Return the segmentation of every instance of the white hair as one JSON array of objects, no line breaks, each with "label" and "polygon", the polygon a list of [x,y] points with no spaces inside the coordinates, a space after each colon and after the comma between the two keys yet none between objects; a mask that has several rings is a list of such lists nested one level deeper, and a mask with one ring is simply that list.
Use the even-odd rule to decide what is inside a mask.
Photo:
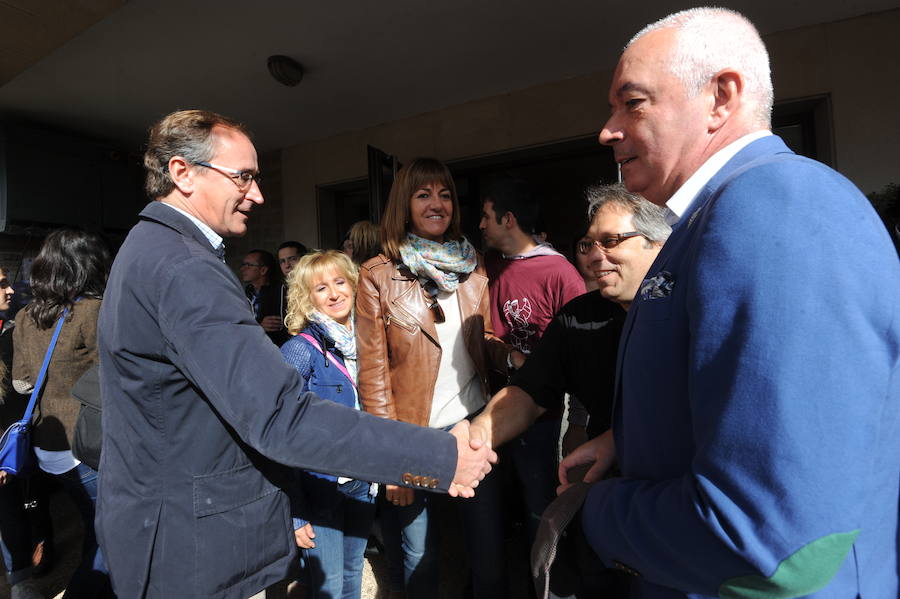
[{"label": "white hair", "polygon": [[696,95],[707,84],[715,73],[727,68],[733,69],[740,73],[744,80],[744,95],[753,105],[753,114],[757,124],[769,127],[774,96],[768,53],[757,29],[746,17],[729,9],[713,7],[700,7],[674,13],[643,28],[627,43],[626,48],[648,33],[660,29],[673,28],[677,31],[674,51],[668,60],[671,72],[682,81],[688,95]]}]

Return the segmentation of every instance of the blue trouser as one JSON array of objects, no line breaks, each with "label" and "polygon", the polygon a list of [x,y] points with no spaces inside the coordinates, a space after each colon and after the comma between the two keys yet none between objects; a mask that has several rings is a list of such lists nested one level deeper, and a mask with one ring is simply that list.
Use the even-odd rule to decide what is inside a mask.
[{"label": "blue trouser", "polygon": [[301,514],[313,525],[315,548],[302,550],[304,566],[302,580],[307,590],[306,596],[312,599],[359,599],[361,592],[361,583],[365,549],[375,512],[374,498],[369,493],[370,483],[356,480],[340,485],[335,482],[300,472],[303,495]]},{"label": "blue trouser", "polygon": [[95,535],[94,522],[98,473],[84,464],[80,464],[76,467],[63,474],[56,476],[75,505],[83,521],[84,531],[82,550],[82,559],[72,576],[67,586],[64,599],[92,599],[109,593],[110,584],[107,569]]},{"label": "blue trouser", "polygon": [[515,470],[516,476],[521,485],[525,506],[528,511],[527,529],[529,546],[533,544],[542,513],[556,497],[555,491],[558,485],[558,446],[561,423],[560,419],[536,421],[523,433],[502,448],[503,452]]}]

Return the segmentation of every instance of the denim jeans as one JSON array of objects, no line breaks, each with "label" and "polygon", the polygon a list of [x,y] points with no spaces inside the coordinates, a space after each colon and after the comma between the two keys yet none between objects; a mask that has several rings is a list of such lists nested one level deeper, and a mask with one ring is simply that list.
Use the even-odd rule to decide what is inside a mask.
[{"label": "denim jeans", "polygon": [[503,521],[501,517],[501,479],[492,473],[479,483],[474,498],[456,500],[440,494],[415,490],[413,504],[403,507],[394,505],[382,499],[380,506],[382,531],[390,569],[392,590],[405,590],[407,599],[430,599],[438,596],[439,576],[439,540],[437,514],[441,501],[451,501],[458,507],[462,531],[465,537],[464,548],[470,567],[474,599],[489,599],[506,597],[508,590],[504,552]]},{"label": "denim jeans", "polygon": [[360,599],[364,554],[375,511],[374,498],[369,493],[370,483],[356,480],[340,485],[335,482],[301,473],[304,494],[302,514],[313,526],[316,548],[302,550],[304,568],[302,578],[307,590],[306,597],[313,599]]},{"label": "denim jeans", "polygon": [[72,500],[82,519],[84,527],[82,550],[82,561],[76,569],[66,588],[64,599],[92,599],[110,594],[110,584],[107,569],[95,535],[94,522],[98,473],[84,464],[79,464],[77,467],[56,477]]},{"label": "denim jeans", "polygon": [[558,446],[561,420],[535,421],[527,430],[502,448],[513,467],[521,486],[525,506],[528,511],[527,529],[529,546],[533,544],[542,513],[556,497],[555,490],[558,485],[558,469],[557,465]]}]

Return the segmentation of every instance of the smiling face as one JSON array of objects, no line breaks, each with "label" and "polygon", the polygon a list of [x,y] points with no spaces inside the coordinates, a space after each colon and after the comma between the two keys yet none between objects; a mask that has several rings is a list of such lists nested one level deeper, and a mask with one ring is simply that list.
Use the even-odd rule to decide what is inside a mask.
[{"label": "smiling face", "polygon": [[432,182],[417,189],[411,197],[409,207],[409,229],[411,233],[423,238],[438,242],[443,242],[445,234],[450,225],[453,212],[452,192],[441,182]]},{"label": "smiling face", "polygon": [[346,326],[349,322],[349,318],[353,305],[353,292],[351,284],[343,272],[334,267],[330,267],[321,273],[313,276],[309,286],[310,292],[310,299],[314,307],[321,313]]},{"label": "smiling face", "polygon": [[[644,237],[636,236],[625,239],[610,249],[601,249],[595,244],[586,256],[599,285],[600,292],[605,298],[620,303],[626,310],[634,298],[650,267],[661,249],[661,245],[648,243]],[[606,203],[598,210],[584,239],[589,240],[600,240],[622,233],[634,231],[632,215],[625,207],[612,203]]]},{"label": "smiling face", "polygon": [[673,28],[654,30],[638,39],[627,48],[620,59],[611,84],[609,99],[612,114],[598,136],[600,143],[613,147],[616,161],[620,164],[623,180],[629,191],[640,193],[654,204],[663,205],[702,164],[712,152],[708,145],[708,117],[712,108],[711,95],[703,92],[688,97],[683,84],[670,70],[666,57],[673,51],[676,33]]},{"label": "smiling face", "polygon": [[[255,180],[246,190],[241,191],[232,178],[213,168],[194,166],[194,189],[189,201],[197,216],[214,231],[223,237],[239,237],[246,233],[249,214],[257,205],[265,201]],[[258,172],[257,157],[254,146],[247,136],[235,130],[216,126],[213,130],[216,142],[216,153],[209,162],[239,171]]]},{"label": "smiling face", "polygon": [[12,283],[8,280],[6,272],[2,269],[0,269],[0,311],[9,310],[11,299],[15,292],[13,291]]}]

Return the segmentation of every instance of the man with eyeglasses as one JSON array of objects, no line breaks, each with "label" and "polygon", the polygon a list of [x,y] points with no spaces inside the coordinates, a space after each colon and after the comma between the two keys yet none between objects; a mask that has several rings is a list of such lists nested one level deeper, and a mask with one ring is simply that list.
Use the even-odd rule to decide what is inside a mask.
[{"label": "man with eyeglasses", "polygon": [[105,293],[98,330],[103,406],[103,445],[96,529],[117,595],[130,598],[210,597],[244,599],[287,577],[296,549],[287,498],[281,489],[290,482],[288,467],[470,496],[496,457],[490,450],[471,450],[466,423],[448,433],[372,416],[316,397],[257,325],[240,283],[224,262],[224,238],[245,234],[250,214],[263,204],[255,149],[243,125],[214,113],[191,109],[170,114],[152,127],[145,157],[147,195],[155,199],[144,210],[117,255]]},{"label": "man with eyeglasses", "polygon": [[[578,398],[588,415],[587,436],[594,438],[609,429],[618,342],[627,309],[636,294],[647,271],[671,231],[666,223],[663,210],[618,184],[592,187],[587,190],[590,227],[575,249],[587,256],[600,288],[571,300],[554,316],[540,340],[522,367],[513,374],[508,385],[495,394],[482,414],[472,422],[472,436],[497,448],[518,436],[543,414],[560,410],[565,393]],[[619,582],[596,571],[585,571],[576,576],[561,572],[551,579],[551,589],[559,590],[573,584],[587,585],[578,592],[615,592]]]},{"label": "man with eyeglasses", "polygon": [[245,285],[245,292],[253,310],[256,319],[266,332],[267,336],[279,347],[290,338],[284,325],[285,297],[280,271],[276,266],[276,259],[269,251],[258,249],[253,249],[245,256],[239,268],[240,279]]}]

